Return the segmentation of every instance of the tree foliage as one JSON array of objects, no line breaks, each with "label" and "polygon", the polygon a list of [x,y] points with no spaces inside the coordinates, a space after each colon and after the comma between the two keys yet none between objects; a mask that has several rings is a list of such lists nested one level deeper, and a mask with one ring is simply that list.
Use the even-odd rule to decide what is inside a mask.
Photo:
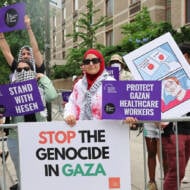
[{"label": "tree foliage", "polygon": [[[68,77],[69,76],[81,74],[80,67],[79,69],[79,64],[81,63],[83,55],[86,50],[90,48],[95,48],[100,49],[105,46],[102,44],[97,43],[96,34],[98,29],[99,29],[105,26],[111,22],[113,21],[109,18],[105,16],[101,16],[97,19],[96,20],[94,19],[96,14],[101,10],[97,9],[94,9],[93,0],[88,0],[87,3],[86,7],[87,11],[86,13],[80,13],[79,18],[76,23],[73,23],[73,33],[67,35],[68,38],[72,38],[76,45],[76,48],[74,48],[70,49],[67,57],[67,61],[66,65],[62,66],[56,66],[56,68],[61,75],[62,77],[62,73],[64,73],[64,78]],[[58,76],[56,72],[56,70],[54,70],[54,77]]]},{"label": "tree foliage", "polygon": [[96,33],[99,28],[103,27],[112,22],[112,21],[109,17],[103,16],[102,16],[96,20],[94,19],[96,14],[97,13],[101,10],[97,9],[94,9],[93,2],[93,0],[88,0],[87,3],[86,7],[87,11],[86,13],[80,13],[80,16],[76,23],[74,23],[74,27],[73,32],[74,33],[66,35],[69,37],[72,37],[74,41],[77,41],[77,47],[80,48],[86,47],[87,49],[90,48],[96,47],[97,41],[96,37]]},{"label": "tree foliage", "polygon": [[[33,31],[37,39],[39,46],[39,47],[43,54],[44,44],[44,15],[45,11],[43,6],[46,0],[31,1],[29,0],[23,0],[22,2],[26,3],[26,14],[28,14],[31,20],[31,23]],[[11,51],[13,55],[16,59],[20,48],[24,45],[29,45],[29,39],[26,30],[22,30],[17,31],[14,31],[6,33],[5,34],[6,39],[10,47]],[[1,52],[0,53],[0,61],[1,65],[0,84],[6,83],[10,80],[9,79],[10,70],[6,61]],[[0,8],[6,5],[10,5],[14,3],[21,2],[18,0],[1,0],[0,4]]]},{"label": "tree foliage", "polygon": [[157,23],[153,22],[152,21],[148,11],[147,8],[144,7],[136,16],[133,22],[126,24],[122,26],[122,32],[124,36],[121,44],[123,46],[129,45],[131,46],[128,52],[137,48],[150,41],[167,32],[171,32],[173,34],[177,31],[173,30],[172,25],[168,23],[164,22]]},{"label": "tree foliage", "polygon": [[115,53],[117,53],[121,55],[124,55],[136,49],[141,46],[158,37],[167,32],[170,32],[174,38],[177,43],[179,43],[183,41],[188,41],[188,39],[190,35],[190,28],[184,27],[183,27],[178,31],[174,30],[171,24],[167,22],[160,22],[158,23],[152,22],[151,18],[147,9],[148,8],[144,8],[135,16],[134,21],[129,23],[125,24],[121,27],[122,29],[123,39],[122,37],[121,43],[115,46],[107,47],[103,50],[104,56],[106,60],[109,60],[111,55]]}]

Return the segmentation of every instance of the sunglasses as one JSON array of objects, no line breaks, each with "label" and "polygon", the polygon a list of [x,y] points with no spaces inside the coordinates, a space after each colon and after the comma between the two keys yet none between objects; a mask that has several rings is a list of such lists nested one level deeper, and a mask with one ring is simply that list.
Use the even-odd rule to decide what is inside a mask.
[{"label": "sunglasses", "polygon": [[29,71],[30,69],[30,67],[24,67],[22,68],[17,68],[16,70],[17,72],[21,72],[22,70]]},{"label": "sunglasses", "polygon": [[92,59],[84,59],[83,62],[84,65],[89,65],[91,61],[94,65],[95,64],[100,63],[100,59],[98,58],[94,58]]},{"label": "sunglasses", "polygon": [[120,63],[121,65],[121,62],[117,60],[113,60],[109,62],[111,63],[109,64]]}]

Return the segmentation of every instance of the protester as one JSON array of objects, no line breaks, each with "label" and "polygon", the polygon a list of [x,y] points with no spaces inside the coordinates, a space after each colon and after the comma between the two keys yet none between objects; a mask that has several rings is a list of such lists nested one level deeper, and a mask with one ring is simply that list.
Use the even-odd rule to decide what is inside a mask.
[{"label": "protester", "polygon": [[148,156],[147,160],[148,164],[148,168],[149,180],[147,187],[147,190],[157,190],[157,186],[155,178],[157,161],[157,156],[158,154],[158,159],[160,162],[160,138],[159,129],[156,123],[144,123],[144,128],[143,133],[145,138],[147,150]]},{"label": "protester", "polygon": [[[15,73],[15,81],[13,82],[21,82],[37,78],[35,79],[38,81],[38,85],[40,93],[44,107],[46,106],[45,102],[50,102],[54,100],[58,96],[56,90],[53,85],[50,79],[45,75],[41,73],[36,73],[34,70],[33,65],[30,61],[26,60],[20,60],[18,63]],[[46,121],[47,119],[47,111],[45,108],[44,111],[38,112],[34,114],[29,114],[22,116],[13,117],[13,121],[14,123],[23,122],[29,122],[34,121],[32,122],[39,121]]]},{"label": "protester", "polygon": [[[161,125],[164,129],[164,134],[168,135],[164,137],[162,141],[163,148],[167,153],[167,163],[168,167],[165,178],[164,183],[164,190],[173,189],[171,190],[176,190],[178,189],[177,180],[177,164],[178,164],[179,168],[179,178],[180,182],[181,182],[185,175],[185,170],[190,157],[190,122],[184,121],[186,122],[177,122],[177,127],[174,123],[170,123],[167,125]],[[183,43],[179,45],[179,46],[188,63],[190,64],[190,44]],[[179,157],[179,162],[177,163],[176,150],[176,138],[177,136],[178,140],[178,145],[179,153],[178,151]],[[176,127],[178,129],[178,135],[176,136]],[[190,116],[190,113],[187,113],[186,116]]]},{"label": "protester", "polygon": [[69,98],[69,100],[67,104],[66,102],[64,113],[64,119],[67,124],[73,126],[76,124],[76,120],[84,120],[101,119],[102,117],[102,81],[107,80],[115,80],[115,79],[111,77],[105,69],[105,64],[103,56],[98,50],[94,49],[90,49],[85,52],[85,53],[83,57],[83,61],[82,65],[85,72],[82,78],[78,80],[78,81],[74,86],[73,90]]},{"label": "protester", "polygon": [[[69,99],[68,103],[66,103],[64,113],[64,120],[68,125],[73,126],[76,124],[77,120],[96,120],[102,119],[102,81],[107,80],[114,81],[115,79],[109,75],[105,68],[105,64],[103,56],[98,50],[94,49],[89,49],[84,53],[82,66],[83,64],[83,70],[85,71],[83,77],[76,83],[70,96]],[[137,119],[132,117],[127,117],[123,122],[128,124],[137,122]]]},{"label": "protester", "polygon": [[109,66],[113,67],[117,67],[119,70],[119,80],[132,80],[134,79],[131,73],[128,69],[126,71],[127,66],[124,62],[122,58],[119,54],[115,54],[113,55],[112,55],[109,62]]},{"label": "protester", "polygon": [[0,33],[0,47],[3,54],[8,64],[11,68],[11,71],[14,72],[17,66],[17,62],[22,59],[26,59],[31,61],[36,72],[44,73],[45,69],[45,67],[43,61],[43,57],[40,51],[35,37],[30,24],[30,18],[26,15],[25,14],[24,20],[30,41],[31,47],[27,45],[24,46],[20,49],[18,57],[18,61],[14,58],[11,52],[11,50],[7,42],[3,33]]},{"label": "protester", "polygon": [[[0,189],[3,189],[3,181],[5,182],[7,187],[11,189],[9,190],[16,190],[18,187],[18,180],[16,170],[14,164],[10,155],[9,149],[7,143],[8,138],[7,134],[3,128],[1,128],[0,131]],[[5,119],[1,113],[0,115],[0,124],[1,124],[5,123]],[[3,177],[3,172],[6,175],[4,176]],[[5,180],[4,178],[5,176]]]},{"label": "protester", "polygon": [[[134,77],[133,77],[131,72],[129,70],[127,66],[124,62],[122,57],[118,54],[113,54],[110,59],[109,64],[108,62],[108,66],[113,67],[115,67],[119,69],[119,80],[123,81],[124,80],[134,80]],[[133,124],[130,126],[130,130],[138,130],[139,125],[137,124]]]}]

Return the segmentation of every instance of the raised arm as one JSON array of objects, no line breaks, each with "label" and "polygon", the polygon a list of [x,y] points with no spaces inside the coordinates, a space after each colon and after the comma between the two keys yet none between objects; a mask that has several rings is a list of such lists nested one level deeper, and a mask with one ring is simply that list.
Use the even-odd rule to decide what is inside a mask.
[{"label": "raised arm", "polygon": [[3,33],[0,33],[0,48],[6,60],[10,67],[12,65],[14,58],[12,54],[9,46],[7,42]]},{"label": "raised arm", "polygon": [[37,67],[41,67],[41,66],[43,62],[43,57],[40,51],[35,37],[31,27],[30,19],[27,14],[26,16],[25,14],[24,20],[26,27],[26,28],[28,32],[30,43],[31,46],[33,50],[33,53],[35,61]]}]

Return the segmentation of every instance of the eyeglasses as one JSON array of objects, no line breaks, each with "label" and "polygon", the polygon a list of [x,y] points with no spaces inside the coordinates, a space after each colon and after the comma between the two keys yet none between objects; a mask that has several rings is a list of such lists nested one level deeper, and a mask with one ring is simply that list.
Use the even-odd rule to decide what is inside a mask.
[{"label": "eyeglasses", "polygon": [[121,64],[122,63],[118,60],[112,60],[111,59],[110,64],[119,63]]},{"label": "eyeglasses", "polygon": [[100,63],[100,59],[98,58],[93,58],[91,59],[84,59],[83,62],[84,65],[89,65],[91,61],[94,65],[95,64]]},{"label": "eyeglasses", "polygon": [[22,68],[17,68],[16,70],[17,72],[21,72],[22,70],[29,71],[30,69],[30,67],[24,67]]}]

